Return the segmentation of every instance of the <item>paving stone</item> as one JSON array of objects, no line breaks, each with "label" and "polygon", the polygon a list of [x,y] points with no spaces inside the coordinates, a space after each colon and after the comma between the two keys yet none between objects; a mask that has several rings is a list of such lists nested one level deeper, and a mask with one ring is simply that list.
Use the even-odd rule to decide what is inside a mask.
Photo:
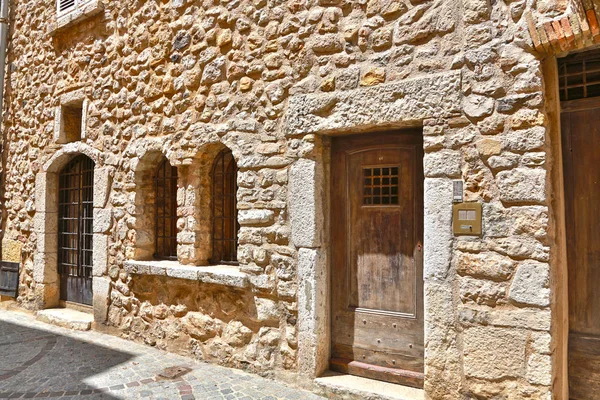
[{"label": "paving stone", "polygon": [[[322,398],[311,393],[287,387],[283,384],[243,372],[205,363],[94,331],[78,332],[41,322],[26,314],[2,311],[0,319],[0,398],[36,398],[102,400],[121,398],[131,399],[148,398],[155,400],[195,399],[304,399],[309,400]],[[172,380],[157,377],[166,368],[175,366],[189,368],[189,373]]]}]

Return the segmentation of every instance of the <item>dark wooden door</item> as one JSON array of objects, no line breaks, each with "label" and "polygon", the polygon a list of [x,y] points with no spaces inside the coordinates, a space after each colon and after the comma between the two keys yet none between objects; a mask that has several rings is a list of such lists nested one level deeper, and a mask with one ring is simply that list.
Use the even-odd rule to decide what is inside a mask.
[{"label": "dark wooden door", "polygon": [[422,134],[419,129],[397,133],[367,134],[358,136],[334,138],[332,145],[331,197],[332,255],[332,353],[331,368],[343,372],[419,387],[423,385],[423,274],[422,270],[423,174]]},{"label": "dark wooden door", "polygon": [[59,243],[58,266],[60,278],[60,300],[92,305],[92,268],[93,180],[94,162],[82,154],[70,162],[61,172],[59,178]]},{"label": "dark wooden door", "polygon": [[562,112],[561,116],[565,189],[569,303],[569,390],[571,399],[586,400],[598,398],[600,390],[600,204],[600,108]]}]

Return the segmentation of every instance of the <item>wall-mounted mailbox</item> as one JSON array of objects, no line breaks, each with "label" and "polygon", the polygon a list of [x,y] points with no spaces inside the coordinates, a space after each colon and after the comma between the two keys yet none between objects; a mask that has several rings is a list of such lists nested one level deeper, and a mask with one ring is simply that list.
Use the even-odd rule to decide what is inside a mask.
[{"label": "wall-mounted mailbox", "polygon": [[478,236],[482,234],[482,207],[481,203],[475,202],[470,203],[461,203],[453,205],[453,232],[455,236],[464,235],[469,235]]}]

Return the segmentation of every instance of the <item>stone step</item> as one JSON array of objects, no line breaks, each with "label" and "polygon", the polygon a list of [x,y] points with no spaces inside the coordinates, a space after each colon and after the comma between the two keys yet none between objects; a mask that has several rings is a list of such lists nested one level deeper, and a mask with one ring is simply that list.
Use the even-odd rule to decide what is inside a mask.
[{"label": "stone step", "polygon": [[424,400],[424,390],[414,388],[345,374],[341,374],[329,371],[324,375],[314,380],[315,388],[315,392],[320,395],[330,398],[349,400]]},{"label": "stone step", "polygon": [[91,329],[91,326],[94,319],[92,314],[87,313],[67,308],[57,308],[53,309],[49,309],[38,311],[36,315],[37,320],[62,327],[74,330],[86,331]]}]

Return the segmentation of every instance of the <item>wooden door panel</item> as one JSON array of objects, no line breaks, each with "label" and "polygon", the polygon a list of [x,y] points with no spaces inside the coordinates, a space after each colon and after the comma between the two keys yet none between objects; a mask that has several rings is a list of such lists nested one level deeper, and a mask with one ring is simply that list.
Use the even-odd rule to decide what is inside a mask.
[{"label": "wooden door panel", "polygon": [[413,374],[404,374],[399,371],[412,371],[422,377],[423,367],[423,311],[422,256],[421,252],[423,207],[422,136],[420,131],[412,130],[407,132],[363,135],[352,137],[334,138],[332,145],[332,234],[332,368],[340,369],[340,359],[354,364],[349,370],[360,371],[363,365],[370,365],[375,368],[366,368],[364,375],[372,376],[377,368],[381,368],[379,379],[397,382],[400,376],[412,376],[405,383],[414,385]]},{"label": "wooden door panel", "polygon": [[600,280],[600,207],[598,207],[600,196],[600,154],[598,150],[600,141],[600,114],[597,109],[566,111],[561,116],[565,189],[565,214],[567,245],[569,302],[569,387],[571,399],[593,399],[600,390],[600,312],[600,292],[597,287]]}]

